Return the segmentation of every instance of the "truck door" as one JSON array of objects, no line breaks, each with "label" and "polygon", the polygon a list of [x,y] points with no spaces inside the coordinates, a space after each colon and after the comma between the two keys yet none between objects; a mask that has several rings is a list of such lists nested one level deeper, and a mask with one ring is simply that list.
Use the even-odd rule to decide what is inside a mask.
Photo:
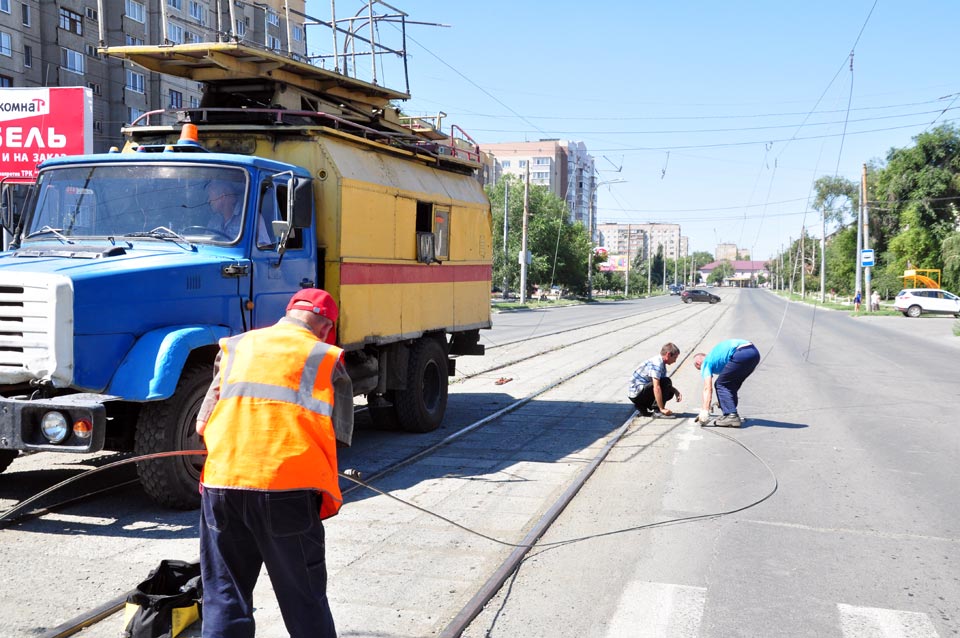
[{"label": "truck door", "polygon": [[302,288],[322,285],[318,280],[317,252],[314,226],[292,229],[286,245],[286,250],[282,257],[277,252],[278,238],[274,235],[272,221],[290,219],[287,212],[289,173],[275,177],[269,175],[262,177],[258,190],[255,239],[252,252],[253,275],[251,281],[253,307],[251,311],[251,328],[264,327],[276,322],[285,312],[286,305],[293,293]]}]

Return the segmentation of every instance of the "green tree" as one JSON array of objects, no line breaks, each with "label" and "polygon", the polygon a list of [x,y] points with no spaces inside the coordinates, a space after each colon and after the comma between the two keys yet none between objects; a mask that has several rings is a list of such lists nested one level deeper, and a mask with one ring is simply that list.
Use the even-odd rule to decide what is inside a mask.
[{"label": "green tree", "polygon": [[828,241],[826,247],[826,288],[842,294],[853,294],[856,276],[855,271],[857,263],[856,246],[856,225],[849,225],[835,233]]},{"label": "green tree", "polygon": [[726,278],[731,276],[735,273],[733,266],[729,260],[722,260],[719,264],[710,274],[707,279],[707,283],[721,285]]},{"label": "green tree", "polygon": [[[527,293],[531,294],[535,286],[546,287],[557,285],[581,294],[586,291],[588,251],[590,247],[588,233],[582,223],[569,223],[566,203],[543,186],[531,185],[529,190],[528,249],[532,254],[532,262],[528,268],[527,280],[528,288]],[[518,290],[520,279],[520,267],[518,259],[522,243],[523,203],[523,182],[508,174],[495,185],[486,187],[493,214],[493,228],[494,252],[493,281],[498,287],[506,276],[511,290]],[[504,190],[507,190],[508,232],[507,251],[503,246]]]},{"label": "green tree", "polygon": [[943,257],[942,287],[946,288],[952,291],[956,291],[960,290],[960,232],[954,232],[945,238],[942,243],[942,248],[941,252]]},{"label": "green tree", "polygon": [[657,251],[650,264],[651,270],[651,280],[653,288],[662,287],[664,284],[664,277],[663,277],[665,261],[664,254],[663,245],[659,243]]},{"label": "green tree", "polygon": [[886,166],[877,172],[875,183],[871,186],[871,244],[885,259],[884,273],[890,277],[900,276],[908,261],[915,268],[944,268],[944,256],[941,251],[944,241],[956,231],[958,216],[957,202],[960,198],[960,133],[950,124],[916,135],[914,146],[902,149],[893,149],[888,153]]}]

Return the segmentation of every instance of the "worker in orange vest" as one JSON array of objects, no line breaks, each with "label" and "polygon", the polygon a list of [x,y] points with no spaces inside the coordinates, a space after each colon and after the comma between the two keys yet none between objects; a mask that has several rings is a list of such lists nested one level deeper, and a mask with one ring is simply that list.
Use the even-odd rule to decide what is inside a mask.
[{"label": "worker in orange vest", "polygon": [[352,386],[343,363],[343,350],[325,342],[339,314],[331,295],[320,289],[303,289],[292,296],[284,316],[274,325],[221,340],[213,381],[198,414],[197,431],[204,438],[208,453],[201,478],[200,556],[203,587],[203,638],[253,638],[255,631],[252,594],[262,565],[266,565],[287,631],[292,638],[335,638],[336,632],[326,593],[327,579],[323,519],[337,514],[342,502],[337,473],[337,442],[349,445],[352,434]]}]

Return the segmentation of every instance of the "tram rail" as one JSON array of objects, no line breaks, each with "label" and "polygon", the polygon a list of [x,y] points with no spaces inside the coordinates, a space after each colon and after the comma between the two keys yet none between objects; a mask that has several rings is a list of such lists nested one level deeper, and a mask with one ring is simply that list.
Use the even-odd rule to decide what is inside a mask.
[{"label": "tram rail", "polygon": [[[589,464],[590,472],[585,469],[554,503],[533,527],[510,555],[491,575],[477,593],[444,630],[442,636],[458,636],[476,616],[481,608],[497,591],[525,554],[530,548],[575,496],[580,487],[627,430],[633,419],[632,415],[610,439],[599,454]],[[594,367],[604,360],[624,353],[654,340],[665,332],[700,316],[700,312],[690,313],[687,307],[687,312],[681,321],[631,340],[613,354],[607,353],[601,359],[589,361],[555,381],[541,386],[510,404],[458,429],[440,440],[382,468],[376,468],[365,476],[363,482],[369,484],[429,456],[454,441],[522,407],[537,397],[566,383]],[[59,638],[71,635],[109,619],[119,609],[118,598],[62,624],[45,634],[43,638]],[[552,354],[582,340],[578,339],[537,354],[519,359],[495,368],[500,369],[541,356]],[[727,312],[725,307],[699,335],[696,346],[690,349],[677,366],[681,365],[702,342],[716,321]],[[46,507],[31,518],[37,518],[62,506],[72,505],[83,497],[78,497],[66,502]],[[620,327],[603,334],[612,334],[633,328],[649,321],[645,320]],[[356,485],[343,491],[345,497],[362,487]],[[492,370],[488,369],[472,373],[475,377]],[[580,329],[594,328],[597,323]],[[18,519],[19,524],[28,519]],[[617,320],[601,322],[607,324]]]}]

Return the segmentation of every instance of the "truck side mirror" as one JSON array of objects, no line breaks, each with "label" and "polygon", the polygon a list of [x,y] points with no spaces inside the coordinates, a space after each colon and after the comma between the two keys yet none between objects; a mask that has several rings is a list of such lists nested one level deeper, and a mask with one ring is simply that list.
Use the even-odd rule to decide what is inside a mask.
[{"label": "truck side mirror", "polygon": [[14,232],[15,207],[12,200],[12,193],[11,189],[4,185],[0,194],[0,227],[10,233]]},{"label": "truck side mirror", "polygon": [[292,228],[307,228],[312,224],[313,206],[312,179],[293,176],[290,181],[287,191],[288,198],[287,209],[289,213],[288,222]]}]

